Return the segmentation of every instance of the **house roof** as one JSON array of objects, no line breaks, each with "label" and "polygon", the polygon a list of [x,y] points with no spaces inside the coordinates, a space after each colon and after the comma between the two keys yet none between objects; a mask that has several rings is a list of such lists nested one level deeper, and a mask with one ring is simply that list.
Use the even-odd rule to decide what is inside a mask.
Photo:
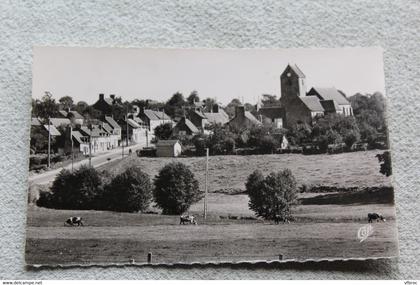
[{"label": "house roof", "polygon": [[172,146],[180,142],[177,140],[159,140],[156,145],[157,147],[162,146]]},{"label": "house roof", "polygon": [[68,115],[67,111],[63,110],[59,110],[58,112],[63,118],[67,118],[67,114]]},{"label": "house roof", "polygon": [[51,124],[55,126],[56,127],[58,127],[62,125],[66,125],[66,126],[70,124],[70,120],[66,118],[50,118],[50,120]]},{"label": "house roof", "polygon": [[121,129],[120,125],[111,117],[109,116],[105,116],[105,121],[114,129]]},{"label": "house roof", "polygon": [[49,128],[49,131],[52,137],[53,136],[60,136],[61,134],[54,125],[51,124],[50,126],[46,125],[44,125],[44,127],[47,131],[47,133]]},{"label": "house roof", "polygon": [[339,108],[338,104],[333,100],[320,100],[320,102],[326,112],[335,112],[340,109]]},{"label": "house roof", "polygon": [[144,123],[142,119],[141,121],[141,118],[137,117],[134,117],[133,119],[136,123],[141,124],[143,124]]},{"label": "house roof", "polygon": [[72,114],[75,119],[84,119],[84,118],[81,114],[76,111],[69,111],[67,115],[68,116],[70,114]]},{"label": "house roof", "polygon": [[187,118],[183,118],[179,123],[178,121],[177,127],[180,124],[184,123],[189,130],[193,133],[198,133],[199,131],[197,127],[188,119]]},{"label": "house roof", "polygon": [[203,112],[204,117],[206,118],[209,123],[214,124],[225,124],[229,121],[228,117],[227,117],[221,113],[220,112],[216,113],[205,112],[204,114]]},{"label": "house roof", "polygon": [[102,134],[106,134],[106,131],[101,129],[98,125],[92,125],[92,130],[91,130],[86,126],[81,126],[80,129],[82,132],[89,136],[89,135],[93,137],[98,137],[104,135]]},{"label": "house roof", "polygon": [[205,120],[205,118],[204,114],[200,111],[196,111],[198,110],[195,111],[193,112],[202,118],[204,118]]},{"label": "house roof", "polygon": [[269,118],[271,119],[282,118],[283,116],[283,108],[279,106],[271,106],[269,107],[264,107],[260,108],[258,112],[259,114]]},{"label": "house roof", "polygon": [[254,117],[249,111],[245,111],[245,117],[247,118],[255,124],[261,124],[261,122]]},{"label": "house roof", "polygon": [[141,128],[141,127],[137,122],[132,119],[127,119],[127,121],[128,125],[129,125],[133,128]]},{"label": "house roof", "polygon": [[39,119],[35,117],[32,117],[31,120],[31,126],[41,126],[41,123]]},{"label": "house roof", "polygon": [[113,130],[113,129],[109,124],[104,122],[102,125],[102,128],[107,132],[110,134],[112,134]]},{"label": "house roof", "polygon": [[345,98],[343,94],[339,92],[336,88],[333,87],[327,88],[313,87],[310,91],[309,93],[311,94],[313,90],[314,90],[316,94],[317,94],[324,100],[332,100],[336,101],[337,104],[342,105],[350,105],[349,101]]},{"label": "house roof", "polygon": [[319,98],[315,96],[304,96],[302,97],[298,97],[307,107],[310,111],[317,112],[323,112],[324,110],[324,109],[321,104]]},{"label": "house roof", "polygon": [[78,131],[73,131],[72,133],[72,137],[80,144],[81,144],[85,143],[83,139],[85,137]]},{"label": "house roof", "polygon": [[149,119],[150,120],[171,120],[171,118],[165,113],[164,112],[147,109],[143,111],[144,115],[146,115]]}]

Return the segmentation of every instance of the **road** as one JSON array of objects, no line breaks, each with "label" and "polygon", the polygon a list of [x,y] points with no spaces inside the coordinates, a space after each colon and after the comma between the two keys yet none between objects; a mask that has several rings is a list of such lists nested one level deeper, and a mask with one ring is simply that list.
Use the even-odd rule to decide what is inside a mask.
[{"label": "road", "polygon": [[[38,185],[47,184],[53,181],[55,177],[62,169],[66,169],[71,170],[71,164],[57,169],[52,170],[39,174],[33,175],[29,177],[29,185]],[[98,167],[110,162],[110,161],[121,158],[122,154],[121,148],[117,148],[108,152],[97,155],[91,158],[91,163],[94,168]],[[124,148],[125,155],[128,155],[128,149],[131,149],[133,151],[133,155],[135,155],[135,150],[142,148],[145,145],[141,144],[136,144],[138,145],[134,145]],[[78,169],[82,165],[89,165],[89,160],[87,157],[86,159],[76,162],[73,164],[74,169]]]}]

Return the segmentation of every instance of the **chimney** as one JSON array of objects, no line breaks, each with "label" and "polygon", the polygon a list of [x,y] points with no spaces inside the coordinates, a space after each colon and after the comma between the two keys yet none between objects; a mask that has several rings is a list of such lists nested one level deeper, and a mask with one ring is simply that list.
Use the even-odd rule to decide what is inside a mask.
[{"label": "chimney", "polygon": [[219,113],[219,105],[218,104],[214,104],[212,107],[213,111],[212,109],[213,113]]},{"label": "chimney", "polygon": [[245,117],[245,107],[242,105],[238,106],[236,106],[235,112],[235,116],[238,117]]},{"label": "chimney", "polygon": [[99,95],[99,100],[104,100],[104,95],[105,94],[101,93]]}]

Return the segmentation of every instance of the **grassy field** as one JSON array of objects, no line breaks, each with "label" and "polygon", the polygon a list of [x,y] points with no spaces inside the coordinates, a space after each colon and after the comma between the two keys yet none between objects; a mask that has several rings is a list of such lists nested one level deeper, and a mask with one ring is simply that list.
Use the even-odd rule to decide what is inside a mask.
[{"label": "grassy field", "polygon": [[[231,195],[243,190],[247,176],[257,167],[265,173],[289,167],[300,183],[346,187],[389,186],[390,180],[379,173],[379,165],[375,157],[375,151],[333,155],[320,155],[306,156],[294,154],[287,155],[243,156],[213,156],[209,160],[210,193],[208,197],[208,218],[205,222],[202,217],[203,200],[190,207],[189,213],[198,216],[198,225],[179,225],[179,217],[156,214],[121,213],[101,211],[77,211],[45,209],[30,205],[28,209],[26,255],[27,264],[77,264],[128,263],[133,260],[137,263],[145,263],[148,252],[153,252],[153,263],[225,262],[253,260],[278,261],[281,254],[285,260],[360,258],[397,256],[398,252],[394,203],[377,198],[382,196],[381,190],[344,193],[299,193],[301,204],[293,208],[294,223],[277,225],[255,217],[248,207],[248,196],[243,194]],[[134,156],[113,162],[103,167],[113,174],[123,171],[128,165],[138,165],[154,177],[162,166],[171,161],[180,161],[190,166],[203,188],[205,158],[140,158]],[[387,222],[373,224],[373,232],[363,243],[356,237],[359,227],[367,225],[368,212],[380,212],[386,217]],[[86,225],[82,227],[67,227],[62,224],[70,216],[82,216]]]},{"label": "grassy field", "polygon": [[[247,177],[255,170],[259,169],[265,174],[287,168],[291,169],[299,184],[350,187],[381,186],[390,186],[390,179],[379,173],[379,164],[375,155],[380,151],[367,151],[329,155],[311,155],[287,154],[236,156],[210,156],[209,161],[209,192],[234,192],[244,190]],[[108,170],[113,174],[121,172],[130,165],[138,165],[153,178],[163,166],[171,161],[182,162],[189,166],[200,183],[200,187],[204,190],[205,170],[205,157],[181,158],[157,158],[137,157],[133,155],[123,160],[119,160],[103,166],[100,170]]]}]

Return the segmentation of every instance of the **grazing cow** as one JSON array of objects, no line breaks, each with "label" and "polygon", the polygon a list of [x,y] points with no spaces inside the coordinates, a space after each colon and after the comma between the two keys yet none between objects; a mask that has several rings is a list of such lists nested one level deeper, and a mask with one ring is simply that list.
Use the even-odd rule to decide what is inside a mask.
[{"label": "grazing cow", "polygon": [[68,218],[64,224],[64,225],[75,226],[83,226],[82,217],[71,217],[69,218]]},{"label": "grazing cow", "polygon": [[375,213],[368,213],[368,223],[372,223],[375,219],[377,222],[381,221],[385,222],[386,220],[381,214]]},{"label": "grazing cow", "polygon": [[192,215],[182,215],[184,216],[180,216],[180,225],[183,224],[183,225],[187,223],[188,224],[192,224],[197,225],[197,223],[194,216]]},{"label": "grazing cow", "polygon": [[289,224],[290,222],[288,218],[287,217],[283,218],[282,217],[281,215],[276,215],[275,214],[274,219],[275,224],[279,224],[281,220],[282,221],[284,222],[282,223],[287,223]]}]

